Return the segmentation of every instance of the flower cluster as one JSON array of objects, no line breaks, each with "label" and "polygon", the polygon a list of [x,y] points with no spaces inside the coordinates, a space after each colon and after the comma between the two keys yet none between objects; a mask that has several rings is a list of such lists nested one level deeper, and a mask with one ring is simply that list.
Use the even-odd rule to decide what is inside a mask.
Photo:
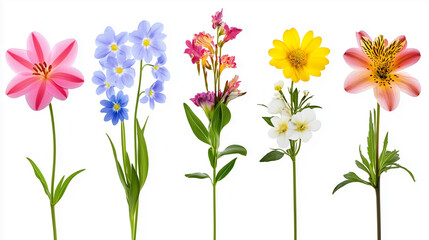
[{"label": "flower cluster", "polygon": [[[237,75],[231,80],[226,82],[223,92],[220,86],[220,76],[223,71],[228,68],[236,68],[235,56],[229,56],[228,54],[222,55],[222,49],[225,43],[236,38],[236,37],[242,30],[235,27],[230,27],[222,20],[223,14],[223,8],[220,12],[216,12],[212,17],[212,26],[216,31],[216,38],[208,33],[202,32],[195,34],[192,40],[187,40],[185,53],[189,55],[193,64],[197,65],[198,74],[202,70],[205,82],[206,92],[198,93],[192,100],[196,106],[202,107],[210,121],[214,109],[219,102],[226,104],[233,99],[246,94],[238,89],[240,82]],[[208,71],[213,71],[214,81],[213,86],[214,90],[209,92],[208,75]]]},{"label": "flower cluster", "polygon": [[[299,102],[292,98],[290,102],[285,98],[282,90],[284,85],[283,81],[280,81],[275,84],[274,88],[276,91],[274,97],[267,107],[269,114],[278,114],[278,116],[273,116],[264,118],[272,128],[268,131],[271,138],[276,138],[280,148],[287,148],[291,145],[289,140],[301,140],[306,143],[311,137],[313,132],[318,130],[321,126],[320,121],[316,120],[316,116],[313,108],[318,108],[318,106],[310,105],[307,101],[312,98],[308,91],[304,91],[304,95],[297,106],[291,106],[291,104],[295,105]],[[299,93],[296,88],[291,94],[291,96],[296,96],[296,100]]]},{"label": "flower cluster", "polygon": [[[163,84],[170,79],[170,74],[168,70],[165,66],[167,60],[165,54],[166,46],[163,40],[166,36],[162,31],[164,26],[160,23],[156,23],[152,26],[146,21],[142,21],[138,26],[137,30],[130,33],[124,32],[117,34],[110,26],[105,29],[104,33],[97,36],[96,41],[97,47],[95,51],[94,57],[98,59],[104,71],[95,71],[92,79],[94,84],[98,85],[96,92],[98,95],[106,93],[107,100],[103,100],[99,103],[105,107],[100,111],[106,114],[104,121],[111,121],[115,126],[119,120],[123,121],[128,119],[128,109],[126,109],[128,102],[128,96],[121,91],[125,88],[131,88],[134,84],[134,80],[136,73],[134,67],[135,62],[140,60],[140,75],[145,66],[152,66],[152,76],[157,80],[151,86],[142,92],[139,89],[138,98],[145,94],[139,101],[145,103],[149,102],[152,110],[155,106],[155,102],[164,103],[167,97],[162,93],[164,88]],[[156,61],[153,65],[151,62],[156,57]],[[115,88],[121,90],[116,94]],[[142,61],[146,63],[144,66]],[[139,88],[141,83],[139,81]]]}]

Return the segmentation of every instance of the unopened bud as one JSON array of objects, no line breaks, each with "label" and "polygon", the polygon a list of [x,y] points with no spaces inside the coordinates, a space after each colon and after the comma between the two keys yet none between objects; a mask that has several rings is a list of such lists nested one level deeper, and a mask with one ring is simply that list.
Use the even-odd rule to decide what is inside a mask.
[{"label": "unopened bud", "polygon": [[303,93],[304,93],[304,97],[307,97],[309,95],[309,91],[308,90],[304,90]]}]

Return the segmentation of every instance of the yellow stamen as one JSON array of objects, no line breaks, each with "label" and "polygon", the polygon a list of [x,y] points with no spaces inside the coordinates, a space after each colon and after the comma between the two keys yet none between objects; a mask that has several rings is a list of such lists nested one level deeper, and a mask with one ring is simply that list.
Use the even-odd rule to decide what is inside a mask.
[{"label": "yellow stamen", "polygon": [[110,87],[110,84],[106,82],[105,85],[108,87]]},{"label": "yellow stamen", "polygon": [[277,131],[280,133],[286,133],[288,129],[287,124],[288,123],[282,122],[284,123],[280,123]]},{"label": "yellow stamen", "polygon": [[114,104],[113,108],[116,112],[117,111],[121,108],[119,104],[115,103],[117,104]]},{"label": "yellow stamen", "polygon": [[278,91],[282,90],[282,86],[278,85],[276,87],[275,85],[275,90]]},{"label": "yellow stamen", "polygon": [[150,90],[149,95],[150,96],[152,96],[154,94],[153,90]]},{"label": "yellow stamen", "polygon": [[111,47],[112,52],[113,51],[117,51],[118,50],[118,46],[116,44],[112,44]]},{"label": "yellow stamen", "polygon": [[142,44],[146,47],[150,45],[150,40],[148,39],[144,39]]},{"label": "yellow stamen", "polygon": [[307,124],[303,123],[295,123],[295,124],[297,127],[297,131],[303,132],[307,130],[308,128]]},{"label": "yellow stamen", "polygon": [[159,68],[158,64],[157,66],[156,64],[153,68],[155,69],[153,70],[158,70]]},{"label": "yellow stamen", "polygon": [[362,36],[361,43],[362,48],[367,56],[371,59],[372,63],[368,69],[372,71],[372,73],[370,76],[373,80],[376,83],[380,86],[389,86],[399,77],[395,74],[391,74],[394,69],[394,60],[397,55],[402,49],[405,45],[406,41],[399,39],[392,42],[389,46],[385,47],[385,40],[382,34],[373,42],[369,39]]},{"label": "yellow stamen", "polygon": [[122,67],[118,67],[117,69],[116,67],[116,71],[119,75],[120,74],[123,72],[123,68]]},{"label": "yellow stamen", "polygon": [[302,68],[305,66],[306,66],[308,58],[308,54],[304,51],[300,49],[296,49],[287,53],[287,58],[290,64],[293,68],[298,69]]}]

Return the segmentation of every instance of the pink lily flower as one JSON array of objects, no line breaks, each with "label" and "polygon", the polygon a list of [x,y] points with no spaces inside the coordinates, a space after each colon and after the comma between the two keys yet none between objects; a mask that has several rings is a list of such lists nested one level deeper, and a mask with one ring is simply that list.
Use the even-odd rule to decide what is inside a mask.
[{"label": "pink lily flower", "polygon": [[238,34],[243,30],[235,27],[233,27],[229,28],[229,26],[225,24],[224,28],[225,30],[225,36],[223,40],[223,44],[231,40],[235,39]]},{"label": "pink lily flower", "polygon": [[51,50],[47,40],[39,33],[33,32],[28,36],[27,46],[27,50],[19,49],[9,49],[6,53],[6,61],[12,69],[17,74],[7,86],[6,93],[9,97],[16,98],[25,95],[27,102],[32,109],[37,111],[43,109],[48,106],[54,97],[60,100],[65,100],[68,96],[68,89],[76,88],[82,85],[84,81],[83,76],[80,71],[72,67],[77,54],[77,42],[73,39],[68,39],[60,42]]},{"label": "pink lily flower", "polygon": [[224,90],[220,97],[221,97],[223,102],[226,104],[227,104],[232,100],[238,97],[242,96],[247,93],[246,92],[242,92],[239,90],[238,89],[239,86],[241,81],[238,81],[238,77],[239,78],[236,74],[233,79],[230,81],[228,81],[226,82]]},{"label": "pink lily flower", "polygon": [[400,90],[413,97],[418,96],[422,90],[418,80],[400,71],[416,63],[420,58],[420,53],[417,49],[407,48],[407,42],[405,36],[399,36],[389,45],[387,40],[381,35],[373,41],[366,32],[361,31],[356,34],[359,48],[352,48],[347,50],[344,54],[345,61],[355,70],[349,74],[344,84],[344,89],[350,93],[358,93],[373,87],[374,95],[381,107],[388,111],[392,111],[398,106],[400,98]]}]

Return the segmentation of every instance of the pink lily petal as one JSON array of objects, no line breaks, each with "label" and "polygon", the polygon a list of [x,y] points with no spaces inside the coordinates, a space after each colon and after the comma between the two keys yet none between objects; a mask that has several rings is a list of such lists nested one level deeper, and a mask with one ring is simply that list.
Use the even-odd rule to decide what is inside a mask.
[{"label": "pink lily petal", "polygon": [[421,92],[421,88],[420,84],[418,80],[404,73],[400,73],[402,74],[395,74],[399,77],[394,81],[395,85],[399,87],[401,91],[402,91],[413,97],[417,97],[420,93]]},{"label": "pink lily petal", "polygon": [[376,86],[376,84],[370,77],[371,71],[364,69],[366,70],[356,70],[350,73],[347,77],[344,83],[344,90],[350,93],[358,93],[366,90],[375,86]]},{"label": "pink lily petal", "polygon": [[14,72],[19,73],[23,72],[34,71],[33,69],[34,65],[29,61],[27,54],[27,50],[17,49],[9,49],[6,53],[6,60],[8,64],[12,69]]},{"label": "pink lily petal", "polygon": [[50,47],[48,42],[47,41],[40,33],[36,32],[32,32],[28,38],[27,43],[28,54],[28,58],[34,63],[38,63],[49,62],[51,53]]},{"label": "pink lily petal", "polygon": [[399,36],[392,41],[400,40],[401,42],[404,41],[405,41],[404,47],[402,48],[400,52],[404,51],[406,49],[407,45],[406,37],[403,35],[401,35]]},{"label": "pink lily petal", "polygon": [[47,92],[46,85],[46,81],[40,81],[35,84],[35,85],[39,85],[38,86],[33,87],[31,91],[26,94],[26,98],[27,102],[29,105],[33,110],[38,111],[43,109],[47,106],[49,105],[52,100],[52,95]]},{"label": "pink lily petal", "polygon": [[53,69],[51,74],[50,75],[50,79],[58,85],[63,88],[76,88],[82,85],[84,81],[84,79],[82,73],[78,70],[72,67],[60,67]]},{"label": "pink lily petal", "polygon": [[361,30],[360,32],[356,32],[356,36],[358,45],[362,50],[361,43],[361,38],[364,37],[365,37],[371,40],[372,41],[371,37],[364,31]]},{"label": "pink lily petal", "polygon": [[398,106],[400,98],[400,93],[399,89],[395,86],[388,86],[390,85],[384,86],[379,86],[377,85],[374,89],[374,94],[378,102],[382,108],[388,111],[393,111]]},{"label": "pink lily petal", "polygon": [[68,96],[68,90],[64,88],[61,87],[54,82],[53,81],[49,81],[46,86],[48,93],[49,94],[56,98],[60,100],[65,100]]},{"label": "pink lily petal", "polygon": [[52,64],[53,68],[61,64],[62,65],[72,65],[77,55],[77,44],[76,40],[72,39],[68,39],[63,41],[62,41],[55,45],[52,51]]},{"label": "pink lily petal", "polygon": [[39,82],[39,77],[31,74],[32,73],[21,73],[14,77],[8,85],[6,90],[6,94],[10,97],[15,98],[23,95],[32,90],[34,88],[32,87],[38,80]]},{"label": "pink lily petal", "polygon": [[356,48],[349,48],[344,54],[344,56],[343,56],[348,65],[349,65],[354,68],[368,68],[368,67],[370,64],[370,60],[366,54],[360,49]]},{"label": "pink lily petal", "polygon": [[404,69],[414,64],[419,61],[421,55],[420,54],[419,50],[412,48],[410,48],[400,52],[396,57],[394,61],[394,69],[395,73],[396,71]]}]

